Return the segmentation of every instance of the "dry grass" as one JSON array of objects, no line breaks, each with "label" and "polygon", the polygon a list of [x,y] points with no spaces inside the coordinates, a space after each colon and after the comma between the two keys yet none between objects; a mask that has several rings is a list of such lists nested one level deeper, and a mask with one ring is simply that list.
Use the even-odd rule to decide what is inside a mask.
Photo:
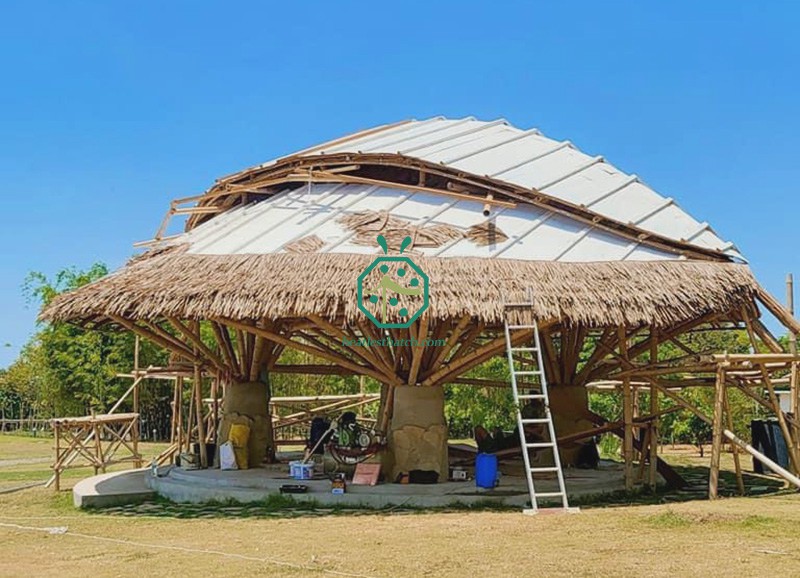
[{"label": "dry grass", "polygon": [[[466,313],[489,324],[503,322],[503,301],[524,301],[532,288],[533,311],[537,318],[600,326],[652,324],[667,327],[711,313],[727,313],[752,304],[758,286],[746,265],[705,262],[631,262],[577,263],[519,261],[499,259],[415,257],[415,261],[430,279],[430,304],[427,314],[433,319],[459,318]],[[169,253],[134,263],[113,274],[70,293],[58,296],[42,313],[45,319],[65,321],[116,315],[130,319],[157,319],[167,315],[182,318],[280,319],[319,315],[326,318],[359,319],[356,278],[373,260],[375,256],[347,254],[208,255]]]},{"label": "dry grass", "polygon": [[[69,493],[36,488],[0,497],[0,523],[42,528],[68,526],[67,534],[59,535],[0,526],[0,576],[34,576],[184,576],[199,573],[222,576],[252,575],[289,576],[323,575],[326,570],[373,576],[529,576],[533,575],[572,576],[798,575],[800,571],[800,545],[795,536],[800,517],[800,495],[790,495],[689,502],[681,504],[587,509],[577,515],[526,517],[517,512],[473,512],[307,516],[292,518],[167,519],[144,516],[131,517],[74,511]],[[241,556],[237,558],[211,553],[198,553],[193,550],[212,550]],[[91,536],[120,541],[101,541]]]}]

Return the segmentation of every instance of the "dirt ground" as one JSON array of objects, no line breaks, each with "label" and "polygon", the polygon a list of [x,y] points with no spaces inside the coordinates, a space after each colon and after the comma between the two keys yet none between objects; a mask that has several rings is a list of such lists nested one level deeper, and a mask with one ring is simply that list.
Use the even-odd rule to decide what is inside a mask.
[{"label": "dirt ground", "polygon": [[[303,576],[323,575],[388,577],[393,576],[677,576],[700,575],[754,576],[800,575],[800,541],[796,536],[800,517],[800,494],[785,492],[776,495],[669,504],[583,508],[580,514],[525,516],[517,511],[489,511],[345,513],[306,512],[291,516],[167,518],[140,512],[133,515],[116,512],[85,513],[72,509],[70,493],[36,487],[0,495],[0,576],[141,576],[234,575]],[[39,457],[48,446],[40,440],[28,447],[26,439],[0,435],[0,461]],[[677,448],[674,461],[683,465],[698,459],[693,448]],[[10,465],[11,470],[26,468],[47,476],[46,464]]]}]

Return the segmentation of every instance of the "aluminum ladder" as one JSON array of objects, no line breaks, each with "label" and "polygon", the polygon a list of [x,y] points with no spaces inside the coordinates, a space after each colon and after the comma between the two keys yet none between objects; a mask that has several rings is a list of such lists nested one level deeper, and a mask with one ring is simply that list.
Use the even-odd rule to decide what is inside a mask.
[{"label": "aluminum ladder", "polygon": [[[531,508],[522,511],[527,514],[535,514],[540,511],[539,498],[560,498],[562,508],[546,508],[551,511],[575,512],[579,509],[569,507],[568,500],[554,426],[549,404],[549,399],[546,378],[543,365],[539,331],[535,319],[529,324],[513,324],[509,322],[509,313],[513,311],[528,310],[533,320],[533,303],[504,303],[504,327],[507,353],[513,396],[516,408],[517,423],[531,504]],[[556,472],[558,491],[537,492],[535,485],[535,474]],[[530,452],[537,449],[552,449],[554,466],[532,466]],[[528,442],[525,427],[532,424],[546,424],[547,441]],[[524,347],[514,346],[512,342],[512,331],[533,330],[533,345]],[[525,406],[532,401],[541,401],[544,409],[544,417],[524,417],[523,412]],[[516,365],[517,360],[523,365],[519,370]],[[521,358],[515,359],[515,354],[519,354]],[[534,367],[527,370],[526,365]]]}]

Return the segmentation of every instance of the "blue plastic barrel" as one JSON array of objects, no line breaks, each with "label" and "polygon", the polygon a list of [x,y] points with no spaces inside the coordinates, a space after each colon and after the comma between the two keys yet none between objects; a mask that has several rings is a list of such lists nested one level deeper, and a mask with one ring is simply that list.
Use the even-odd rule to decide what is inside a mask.
[{"label": "blue plastic barrel", "polygon": [[477,487],[487,488],[491,489],[497,485],[498,464],[497,455],[485,453],[480,453],[476,456],[475,465],[475,479]]}]

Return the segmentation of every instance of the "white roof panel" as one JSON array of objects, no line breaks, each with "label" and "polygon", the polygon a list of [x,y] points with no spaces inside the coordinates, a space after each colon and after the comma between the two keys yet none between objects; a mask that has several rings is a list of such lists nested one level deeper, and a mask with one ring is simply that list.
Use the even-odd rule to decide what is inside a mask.
[{"label": "white roof panel", "polygon": [[626,223],[649,216],[637,226],[679,241],[695,235],[690,241],[700,247],[718,250],[733,258],[744,260],[733,245],[720,238],[711,230],[703,229],[703,224],[647,186],[605,162],[602,158],[584,154],[569,143],[552,140],[533,130],[525,131],[512,126],[502,120],[487,122],[471,118],[449,119],[438,117],[421,121],[412,121],[391,125],[362,136],[358,134],[315,147],[302,154],[308,155],[339,152],[399,153],[426,161],[438,163],[477,175],[487,175],[522,187],[539,189],[548,194],[576,204],[582,204],[601,215]]},{"label": "white roof panel", "polygon": [[[392,217],[408,221],[408,226],[420,229],[428,226],[447,225],[466,235],[470,227],[487,222],[482,213],[483,203],[422,192],[360,184],[313,184],[282,192],[261,201],[233,209],[214,218],[170,241],[171,244],[189,244],[188,252],[201,254],[266,253],[283,252],[287,244],[314,234],[324,243],[319,252],[344,253],[377,253],[377,245],[360,245],[353,242],[355,233],[340,222],[341,217],[367,211],[388,212]],[[497,208],[489,218],[508,239],[483,246],[463,236],[436,247],[413,247],[414,251],[430,256],[500,258],[530,260],[585,261],[618,260],[631,257],[637,250],[637,243],[533,205],[519,205],[515,208]],[[674,254],[656,251],[653,258],[676,258]]]}]

